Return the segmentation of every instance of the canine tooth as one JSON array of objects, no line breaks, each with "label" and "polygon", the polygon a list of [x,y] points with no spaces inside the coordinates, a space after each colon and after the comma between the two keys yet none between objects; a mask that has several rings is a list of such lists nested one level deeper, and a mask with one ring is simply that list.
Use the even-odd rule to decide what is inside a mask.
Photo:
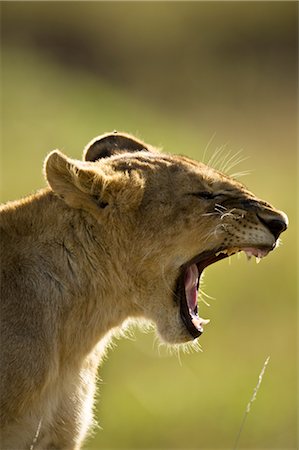
[{"label": "canine tooth", "polygon": [[259,257],[256,257],[256,263],[258,264],[261,260],[263,258]]},{"label": "canine tooth", "polygon": [[207,325],[210,321],[210,319],[201,319],[200,324],[201,325]]}]

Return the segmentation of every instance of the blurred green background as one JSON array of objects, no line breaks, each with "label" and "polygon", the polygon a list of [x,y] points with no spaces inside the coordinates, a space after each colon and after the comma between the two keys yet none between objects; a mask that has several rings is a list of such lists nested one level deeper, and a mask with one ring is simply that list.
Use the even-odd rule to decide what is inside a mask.
[{"label": "blurred green background", "polygon": [[100,426],[86,444],[85,449],[232,449],[247,405],[267,355],[271,358],[240,439],[238,449],[297,449],[296,307],[297,241],[296,205],[297,201],[297,2],[5,2],[1,2],[2,42],[2,107],[1,192],[3,202],[26,195],[45,185],[42,175],[43,160],[50,150],[58,148],[70,156],[80,158],[85,144],[94,136],[115,129],[132,133],[154,145],[201,160],[206,148],[206,161],[223,144],[232,154],[242,149],[242,155],[249,158],[235,169],[250,170],[251,174],[241,179],[251,190],[287,213],[290,220],[290,227],[283,237],[281,246],[258,266],[243,259],[222,262],[206,270],[204,291],[217,299],[199,307],[202,315],[212,320],[201,338],[202,353],[172,356],[157,344],[154,333],[145,334],[136,330],[134,339],[119,340],[101,369],[96,408]]}]

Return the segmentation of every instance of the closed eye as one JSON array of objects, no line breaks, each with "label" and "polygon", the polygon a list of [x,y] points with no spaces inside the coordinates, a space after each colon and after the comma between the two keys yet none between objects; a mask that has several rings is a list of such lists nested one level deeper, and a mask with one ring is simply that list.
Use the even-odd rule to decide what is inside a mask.
[{"label": "closed eye", "polygon": [[201,199],[207,200],[211,200],[217,197],[217,194],[209,192],[210,191],[202,191],[198,192],[195,192],[187,194],[190,195],[197,197]]}]

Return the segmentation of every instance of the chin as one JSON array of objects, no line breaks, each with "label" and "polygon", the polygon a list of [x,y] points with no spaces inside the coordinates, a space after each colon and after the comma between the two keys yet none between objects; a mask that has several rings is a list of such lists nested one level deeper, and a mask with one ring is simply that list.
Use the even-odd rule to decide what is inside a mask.
[{"label": "chin", "polygon": [[161,321],[161,316],[156,324],[157,333],[162,343],[173,345],[178,345],[182,344],[191,343],[198,340],[190,333],[183,322],[179,310],[177,316]]}]

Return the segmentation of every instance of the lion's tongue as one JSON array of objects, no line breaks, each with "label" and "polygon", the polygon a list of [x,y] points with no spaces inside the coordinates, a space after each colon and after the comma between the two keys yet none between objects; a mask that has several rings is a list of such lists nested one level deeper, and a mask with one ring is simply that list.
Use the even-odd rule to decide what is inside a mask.
[{"label": "lion's tongue", "polygon": [[197,311],[197,290],[199,282],[199,272],[196,264],[191,264],[188,268],[185,273],[185,291],[187,303],[192,322],[196,328],[202,331],[202,326],[210,322],[206,320],[198,316]]},{"label": "lion's tongue", "polygon": [[196,264],[191,264],[188,268],[185,273],[185,290],[187,303],[191,314],[195,310],[197,303],[197,291],[199,272]]}]

